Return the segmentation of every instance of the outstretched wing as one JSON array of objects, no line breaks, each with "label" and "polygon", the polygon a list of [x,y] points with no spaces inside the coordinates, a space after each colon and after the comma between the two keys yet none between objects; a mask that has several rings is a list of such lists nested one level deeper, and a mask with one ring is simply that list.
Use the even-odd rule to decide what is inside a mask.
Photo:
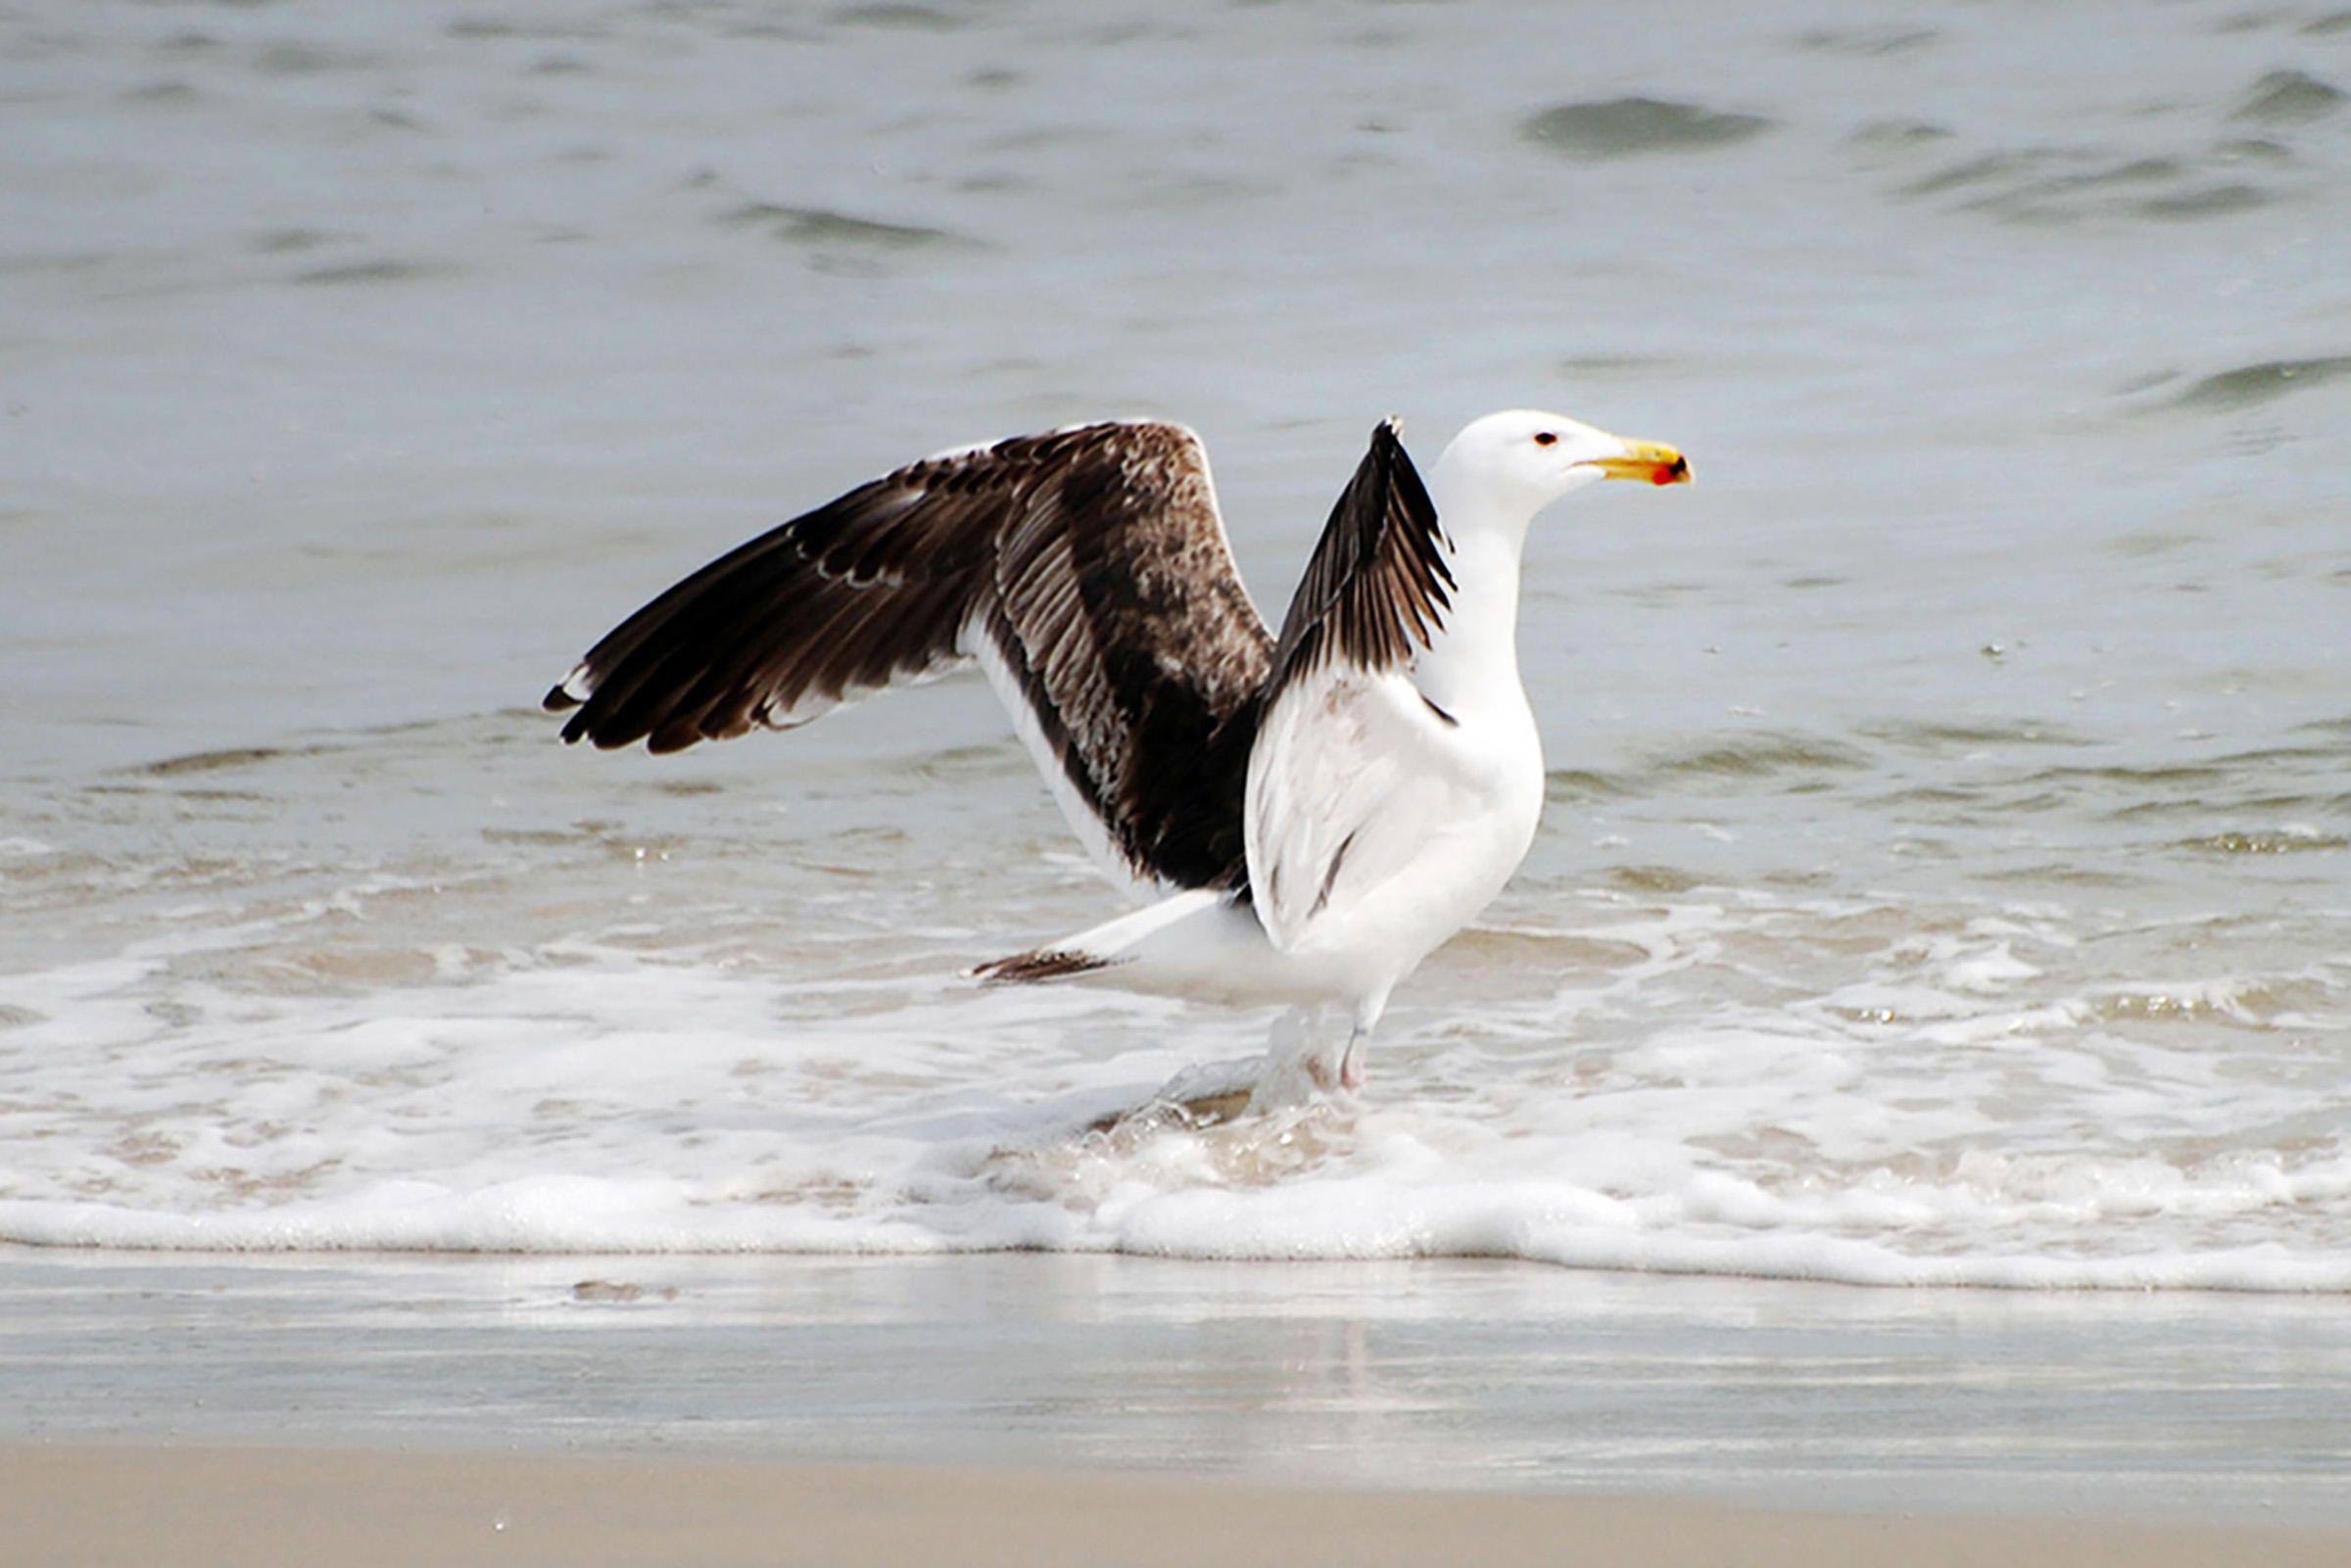
[{"label": "outstretched wing", "polygon": [[1454,580],[1444,560],[1445,545],[1435,507],[1402,444],[1398,422],[1390,417],[1373,429],[1369,449],[1336,503],[1286,614],[1275,652],[1269,701],[1335,659],[1368,672],[1405,665],[1415,647],[1427,647],[1449,605]]},{"label": "outstretched wing", "polygon": [[644,740],[657,753],[763,728],[789,729],[880,689],[932,676],[978,657],[1080,838],[1114,874],[1181,887],[1237,886],[1242,877],[1241,792],[1273,641],[1239,580],[1217,508],[1204,451],[1191,431],[1163,423],[1093,424],[938,455],[871,482],[743,546],[680,582],[602,638],[545,700],[551,710],[572,709],[562,736],[612,748]]},{"label": "outstretched wing", "polygon": [[1437,512],[1389,420],[1374,429],[1368,451],[1335,506],[1282,625],[1250,766],[1245,811],[1245,849],[1253,902],[1271,939],[1284,950],[1312,946],[1333,910],[1362,906],[1362,895],[1417,856],[1439,822],[1445,801],[1423,765],[1431,736],[1452,722],[1425,702],[1405,677],[1415,651],[1429,646],[1449,608],[1452,583]]}]

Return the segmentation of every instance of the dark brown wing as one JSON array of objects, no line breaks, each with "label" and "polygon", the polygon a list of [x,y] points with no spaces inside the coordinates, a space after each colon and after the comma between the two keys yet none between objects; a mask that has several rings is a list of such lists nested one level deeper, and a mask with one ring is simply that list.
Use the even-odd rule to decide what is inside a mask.
[{"label": "dark brown wing", "polygon": [[1187,429],[1159,423],[1108,423],[1015,439],[912,464],[753,540],[680,582],[605,636],[545,699],[550,710],[571,709],[564,739],[667,751],[763,727],[790,728],[872,691],[981,658],[1080,834],[1133,874],[1181,886],[1236,885],[1241,879],[1240,795],[1272,641],[1241,585],[1226,544],[1201,446]]},{"label": "dark brown wing", "polygon": [[1336,503],[1286,614],[1275,651],[1267,704],[1289,684],[1335,658],[1367,670],[1384,670],[1403,664],[1441,628],[1455,582],[1442,554],[1446,544],[1435,508],[1401,442],[1397,422],[1390,418],[1373,429],[1369,449]]}]

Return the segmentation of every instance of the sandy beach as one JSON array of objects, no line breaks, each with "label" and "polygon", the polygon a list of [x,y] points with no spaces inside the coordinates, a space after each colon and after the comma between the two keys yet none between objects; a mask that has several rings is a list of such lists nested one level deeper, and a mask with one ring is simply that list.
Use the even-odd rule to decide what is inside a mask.
[{"label": "sandy beach", "polygon": [[[2327,1301],[2165,1294],[1923,1293],[1551,1270],[1498,1262],[1271,1265],[1029,1255],[903,1259],[675,1258],[152,1257],[0,1249],[0,1465],[20,1502],[93,1529],[134,1529],[109,1506],[60,1513],[34,1467],[72,1465],[91,1487],[173,1513],[290,1487],[283,1464],[365,1469],[351,1453],[498,1456],[456,1463],[466,1488],[517,1453],[536,1496],[618,1497],[600,1475],[771,1477],[748,1492],[771,1501],[801,1476],[929,1477],[1086,1474],[1066,1495],[1110,1497],[1141,1476],[1186,1476],[1220,1496],[1361,1498],[1436,1494],[1482,1519],[1536,1519],[1619,1497],[1686,1498],[1695,1508],[1851,1518],[1958,1515],[2204,1527],[2351,1530],[2342,1477],[2351,1329]],[[371,1481],[355,1508],[421,1527],[444,1494],[415,1471],[416,1513]],[[233,1476],[215,1487],[177,1479],[211,1464]]]},{"label": "sandy beach", "polygon": [[1025,1471],[899,1469],[654,1458],[564,1457],[192,1447],[0,1446],[0,1530],[18,1566],[303,1562],[332,1568],[417,1564],[812,1564],[1220,1565],[1641,1563],[1647,1568],[1820,1568],[1860,1563],[2159,1568],[2236,1562],[2334,1568],[2351,1556],[2351,1532],[2062,1521],[1780,1513],[1679,1500],[1280,1490],[1187,1478]]}]

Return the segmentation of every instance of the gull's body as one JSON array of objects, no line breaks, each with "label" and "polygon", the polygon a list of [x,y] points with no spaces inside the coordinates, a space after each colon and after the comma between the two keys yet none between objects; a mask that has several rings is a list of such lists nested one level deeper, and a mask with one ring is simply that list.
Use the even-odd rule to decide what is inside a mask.
[{"label": "gull's body", "polygon": [[1551,501],[1601,477],[1686,480],[1688,468],[1671,449],[1626,442],[1560,416],[1520,410],[1476,420],[1448,447],[1424,488],[1389,421],[1337,503],[1276,639],[1258,617],[1234,570],[1198,440],[1180,426],[1103,424],[945,453],[885,477],[756,540],[687,579],[612,632],[549,696],[549,707],[577,706],[564,737],[664,750],[763,726],[787,729],[875,689],[978,659],[1078,834],[1111,878],[1158,897],[1129,915],[979,970],[1006,983],[1073,980],[1218,1000],[1345,1007],[1352,1026],[1345,1049],[1309,1058],[1317,1082],[1361,1083],[1363,1042],[1395,985],[1500,892],[1531,844],[1545,793],[1541,742],[1515,658],[1520,559],[1530,522]]}]

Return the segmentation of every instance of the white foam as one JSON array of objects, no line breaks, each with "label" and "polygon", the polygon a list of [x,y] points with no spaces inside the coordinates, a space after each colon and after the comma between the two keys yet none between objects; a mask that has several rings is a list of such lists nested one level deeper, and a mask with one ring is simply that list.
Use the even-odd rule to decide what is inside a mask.
[{"label": "white foam", "polygon": [[256,996],[200,979],[202,942],[158,945],[13,983],[37,1020],[0,1036],[0,1239],[46,1246],[182,1249],[891,1253],[1039,1248],[1232,1259],[1512,1258],[1564,1266],[1911,1285],[2351,1292],[2351,1157],[2328,1141],[2275,1136],[2310,1105],[2302,1086],[2219,1056],[2098,1032],[2063,1006],[2012,1006],[1972,986],[2014,936],[1979,931],[1878,993],[1920,1022],[1876,1026],[1827,1006],[1719,1006],[1705,1019],[1639,1030],[1610,1022],[1635,975],[1671,977],[1741,917],[1709,906],[1610,928],[1632,959],[1615,984],[1568,998],[1596,1043],[1561,1043],[1552,1009],[1476,1019],[1405,1009],[1375,1059],[1372,1100],[1204,1131],[1166,1125],[1104,1136],[1080,1130],[1100,1112],[1137,1103],[1193,1062],[1248,1053],[1260,1021],[1102,994],[975,992],[942,978],[783,987],[719,964],[648,959],[574,942],[482,966],[439,958],[436,982],[349,994]]}]

